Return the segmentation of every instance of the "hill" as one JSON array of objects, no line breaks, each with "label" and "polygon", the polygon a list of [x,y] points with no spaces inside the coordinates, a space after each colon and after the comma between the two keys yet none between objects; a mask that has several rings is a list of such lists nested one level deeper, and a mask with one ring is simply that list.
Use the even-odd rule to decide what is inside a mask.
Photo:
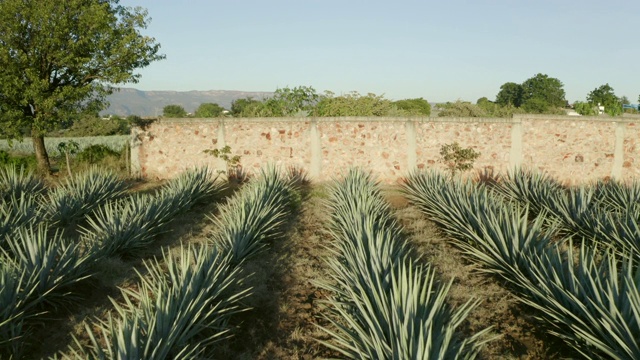
[{"label": "hill", "polygon": [[174,104],[183,106],[187,112],[194,112],[197,107],[203,103],[216,103],[225,108],[229,109],[233,100],[249,97],[259,100],[272,95],[272,92],[259,92],[220,90],[197,91],[144,91],[131,88],[122,88],[106,98],[111,103],[107,109],[101,112],[101,115],[110,114],[121,116],[135,115],[144,116],[152,116],[161,115],[163,107],[167,105]]}]

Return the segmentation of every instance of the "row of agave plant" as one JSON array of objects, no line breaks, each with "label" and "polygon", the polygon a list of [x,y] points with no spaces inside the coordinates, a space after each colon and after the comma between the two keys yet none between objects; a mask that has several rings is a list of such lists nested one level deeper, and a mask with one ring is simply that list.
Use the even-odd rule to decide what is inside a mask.
[{"label": "row of agave plant", "polygon": [[[217,193],[221,188],[206,168],[188,171],[165,185],[156,195],[136,195],[109,202],[115,196],[106,196],[105,193],[118,194],[123,191],[122,181],[111,174],[93,170],[87,175],[80,175],[60,187],[67,189],[81,189],[78,194],[70,196],[80,199],[82,194],[87,195],[86,200],[95,202],[86,206],[73,206],[86,209],[74,216],[85,216],[88,225],[82,232],[83,236],[78,240],[67,237],[57,221],[46,221],[51,217],[34,217],[21,226],[16,225],[1,237],[4,241],[0,258],[0,354],[7,354],[19,359],[26,346],[25,341],[33,327],[49,310],[78,301],[76,292],[78,285],[98,271],[100,260],[115,254],[126,254],[126,249],[140,249],[140,243],[148,244],[152,236],[168,229],[167,225],[174,216],[189,209],[193,204],[207,196]],[[137,204],[138,216],[130,217],[125,225],[118,218],[118,212],[129,210],[127,204]],[[90,184],[93,180],[103,187],[101,196],[95,185]],[[16,189],[8,186],[5,182],[4,189]],[[93,208],[93,212],[87,213],[87,207]],[[108,209],[114,211],[107,216]],[[97,189],[94,191],[83,191],[87,189]],[[140,235],[141,230],[145,232],[144,236]],[[88,184],[77,184],[82,181]]]},{"label": "row of agave plant", "polygon": [[334,326],[323,329],[332,337],[333,341],[322,343],[349,358],[356,359],[438,359],[475,358],[488,339],[486,329],[466,339],[461,339],[457,332],[461,324],[480,300],[471,300],[455,310],[445,301],[452,282],[444,284],[438,281],[432,268],[413,258],[401,226],[393,217],[390,207],[383,197],[379,188],[370,175],[358,169],[353,169],[341,180],[332,185],[327,203],[330,214],[329,228],[333,238],[331,248],[334,256],[326,260],[331,271],[332,282],[320,284],[333,294],[327,302],[327,319]]},{"label": "row of agave plant", "polygon": [[[426,214],[442,226],[468,258],[483,265],[485,270],[505,280],[519,299],[536,310],[537,317],[545,323],[549,333],[560,338],[570,347],[586,358],[640,359],[640,270],[638,266],[638,255],[632,246],[619,246],[623,242],[612,242],[601,234],[579,229],[578,221],[587,222],[585,214],[602,210],[584,208],[589,207],[606,209],[616,216],[630,215],[626,206],[635,208],[637,189],[635,185],[626,188],[621,184],[595,184],[593,191],[584,187],[565,189],[537,174],[519,170],[492,187],[452,178],[437,172],[415,172],[408,177],[404,187],[407,197]],[[586,206],[580,193],[592,193],[591,202]],[[631,202],[627,205],[622,202],[623,198]]]},{"label": "row of agave plant", "polygon": [[2,218],[0,222],[0,238],[21,227],[28,224],[46,222],[50,227],[64,228],[79,222],[99,206],[104,203],[123,196],[127,189],[126,182],[120,178],[115,173],[94,167],[86,171],[65,179],[60,185],[49,189],[40,178],[22,168],[10,166],[0,168],[0,214]]},{"label": "row of agave plant", "polygon": [[577,235],[587,240],[594,239],[611,245],[623,252],[628,251],[640,257],[640,181],[633,181],[629,183],[613,180],[601,181],[565,188],[545,174],[521,170],[517,170],[508,176],[496,190],[508,197],[523,204],[527,204],[536,214],[544,211],[561,225],[563,233]]},{"label": "row of agave plant", "polygon": [[90,343],[85,345],[79,341],[60,357],[67,359],[183,359],[204,358],[211,350],[211,345],[231,335],[229,321],[232,315],[247,310],[242,301],[251,295],[251,290],[245,284],[248,275],[243,270],[242,264],[265,249],[267,240],[279,235],[283,230],[283,225],[291,211],[291,205],[296,195],[295,183],[283,177],[277,169],[269,168],[259,176],[253,179],[220,208],[219,216],[212,219],[217,229],[206,244],[181,246],[175,251],[165,250],[162,262],[156,259],[144,262],[146,275],[139,273],[139,284],[133,289],[122,289],[123,302],[112,301],[115,310],[110,313],[107,319],[85,327]]}]

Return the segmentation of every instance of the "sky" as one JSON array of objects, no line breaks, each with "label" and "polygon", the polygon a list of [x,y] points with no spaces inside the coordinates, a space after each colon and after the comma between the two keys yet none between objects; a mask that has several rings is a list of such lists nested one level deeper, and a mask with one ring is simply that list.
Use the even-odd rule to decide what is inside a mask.
[{"label": "sky", "polygon": [[124,85],[142,90],[216,90],[271,91],[284,87],[311,86],[320,93],[329,90],[338,95],[354,91],[364,94],[373,93],[392,100],[421,97],[431,102],[464,100],[474,102],[483,96],[493,101],[502,84],[509,82],[521,83],[539,73],[559,79],[564,85],[567,101],[584,101],[589,92],[608,82],[618,96],[627,96],[632,103],[637,103],[640,92],[640,0],[443,0],[439,1],[373,0],[226,0],[121,0],[120,5],[145,7],[151,20],[142,33],[155,38],[161,45],[161,52],[167,58],[138,71],[142,76],[139,83]]}]

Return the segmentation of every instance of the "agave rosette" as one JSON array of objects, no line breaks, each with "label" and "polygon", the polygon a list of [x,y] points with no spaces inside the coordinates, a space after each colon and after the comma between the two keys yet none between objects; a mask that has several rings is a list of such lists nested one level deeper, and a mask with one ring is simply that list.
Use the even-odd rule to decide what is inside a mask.
[{"label": "agave rosette", "polygon": [[334,326],[322,328],[332,337],[333,341],[322,343],[350,358],[388,359],[413,358],[475,358],[486,340],[482,340],[489,328],[466,339],[460,339],[456,331],[472,309],[478,304],[478,300],[471,300],[454,311],[445,301],[451,283],[443,285],[436,280],[434,272],[430,267],[415,263],[410,257],[408,247],[402,235],[402,228],[393,218],[389,207],[371,176],[358,169],[352,169],[343,180],[333,184],[327,205],[331,214],[330,231],[333,235],[332,250],[334,256],[326,260],[334,281],[320,285],[333,292],[333,296],[327,302],[327,318]]}]

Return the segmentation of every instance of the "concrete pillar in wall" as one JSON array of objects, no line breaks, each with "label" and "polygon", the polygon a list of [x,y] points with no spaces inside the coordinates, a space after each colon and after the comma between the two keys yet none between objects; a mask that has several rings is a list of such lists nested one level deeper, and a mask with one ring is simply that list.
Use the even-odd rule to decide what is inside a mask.
[{"label": "concrete pillar in wall", "polygon": [[512,120],[511,137],[510,162],[509,162],[510,170],[521,167],[523,159],[523,138],[522,119],[518,117],[514,117]]},{"label": "concrete pillar in wall", "polygon": [[615,137],[614,156],[611,174],[611,177],[615,179],[621,179],[622,175],[623,166],[624,160],[624,142],[625,130],[626,124],[622,122],[616,122]]},{"label": "concrete pillar in wall", "polygon": [[320,135],[317,125],[317,120],[313,119],[310,123],[310,127],[309,131],[311,150],[311,162],[309,165],[309,174],[312,179],[319,179],[322,171],[322,151]]},{"label": "concrete pillar in wall", "polygon": [[407,171],[412,171],[416,169],[417,163],[417,145],[416,136],[415,121],[409,120],[405,123],[405,127],[407,142]]}]

